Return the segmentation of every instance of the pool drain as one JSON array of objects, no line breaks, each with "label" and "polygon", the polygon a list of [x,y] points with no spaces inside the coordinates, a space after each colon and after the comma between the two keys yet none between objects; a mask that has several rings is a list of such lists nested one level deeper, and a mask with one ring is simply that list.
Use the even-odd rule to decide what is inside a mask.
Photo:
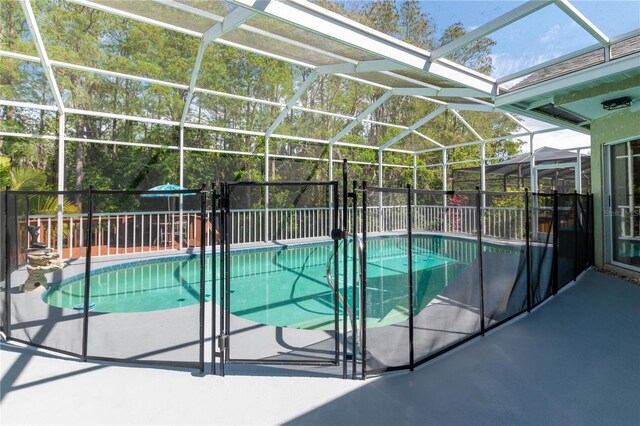
[{"label": "pool drain", "polygon": [[187,299],[181,298],[176,300],[179,302],[183,302]]}]

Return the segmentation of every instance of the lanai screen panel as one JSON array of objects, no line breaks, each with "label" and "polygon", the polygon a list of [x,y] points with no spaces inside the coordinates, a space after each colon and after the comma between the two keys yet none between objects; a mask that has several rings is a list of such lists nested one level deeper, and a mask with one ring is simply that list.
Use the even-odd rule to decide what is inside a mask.
[{"label": "lanai screen panel", "polygon": [[[173,149],[138,146],[121,146],[95,143],[75,142],[66,142],[65,147],[65,184],[66,188],[74,189],[79,179],[78,174],[83,173],[87,176],[99,176],[99,179],[95,178],[96,187],[123,190],[147,190],[158,185],[179,183],[179,173],[176,166],[179,162],[179,153],[177,149]],[[127,204],[117,204],[124,212],[127,208]],[[82,168],[78,166],[82,161]]]}]

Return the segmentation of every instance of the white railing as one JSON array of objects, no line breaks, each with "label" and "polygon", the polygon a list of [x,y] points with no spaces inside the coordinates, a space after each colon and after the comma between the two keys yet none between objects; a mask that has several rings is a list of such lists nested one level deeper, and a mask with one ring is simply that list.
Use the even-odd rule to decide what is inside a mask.
[{"label": "white railing", "polygon": [[615,215],[619,217],[618,221],[619,225],[619,236],[623,238],[636,238],[640,236],[640,206],[619,206],[619,212]]},{"label": "white railing", "polygon": [[[196,211],[182,211],[182,230],[180,230],[180,213],[163,211],[144,212],[94,213],[92,223],[92,256],[100,256],[163,251],[190,248],[200,246],[200,214]],[[82,214],[66,214],[62,215],[63,237],[61,255],[62,259],[85,257],[88,223],[88,214]],[[39,241],[53,248],[60,248],[57,239],[58,220],[56,215],[37,215],[28,217],[28,225],[36,227],[39,231]],[[18,218],[18,235],[27,235],[27,218]],[[213,230],[208,221],[205,230],[205,245],[210,245],[213,240]],[[18,245],[26,245],[26,241],[18,238]]]},{"label": "white railing", "polygon": [[[180,212],[155,211],[144,212],[94,213],[92,226],[93,238],[92,256],[103,256],[187,249],[200,246],[200,214],[196,211],[183,211],[180,230]],[[333,212],[329,207],[317,208],[242,209],[230,211],[229,228],[231,244],[243,244],[279,240],[291,240],[329,237],[333,220]],[[412,207],[413,230],[472,235],[477,234],[477,209],[472,206],[447,206],[420,205]],[[525,211],[521,208],[489,207],[484,209],[483,236],[511,239],[524,239]],[[86,255],[87,214],[64,214],[62,220],[63,226],[62,259],[78,258]],[[367,206],[367,230],[373,233],[407,230],[407,206]],[[29,216],[28,223],[39,230],[40,241],[53,248],[57,248],[57,219],[55,215]],[[211,212],[208,211],[204,238],[206,247],[214,243],[214,231],[211,226]],[[26,236],[26,217],[18,221],[19,233]],[[356,231],[361,233],[362,207],[357,207],[357,218],[359,227]],[[352,229],[352,208],[348,210],[348,228]],[[27,245],[26,238],[18,241],[20,245]],[[338,223],[342,222],[342,212],[340,211]]]}]

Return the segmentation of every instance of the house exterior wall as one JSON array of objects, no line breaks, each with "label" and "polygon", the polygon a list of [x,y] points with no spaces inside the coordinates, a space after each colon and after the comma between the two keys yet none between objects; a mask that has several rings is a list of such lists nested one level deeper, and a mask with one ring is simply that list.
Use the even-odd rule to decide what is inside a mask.
[{"label": "house exterior wall", "polygon": [[[604,249],[605,245],[604,234],[604,213],[605,209],[604,198],[605,170],[603,161],[604,145],[611,143],[625,141],[640,138],[640,112],[633,112],[626,108],[612,113],[591,122],[591,157],[592,191],[594,195],[594,226],[595,256],[596,266],[604,267]],[[610,268],[631,275],[639,275],[623,269],[607,266]]]}]

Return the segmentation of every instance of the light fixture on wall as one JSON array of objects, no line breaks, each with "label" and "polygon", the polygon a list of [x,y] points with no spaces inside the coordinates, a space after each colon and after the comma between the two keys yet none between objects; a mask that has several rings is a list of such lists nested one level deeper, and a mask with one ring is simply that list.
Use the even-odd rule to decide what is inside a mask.
[{"label": "light fixture on wall", "polygon": [[601,103],[604,109],[609,111],[618,109],[628,107],[630,106],[632,101],[630,97],[627,96],[623,97],[607,100]]}]

